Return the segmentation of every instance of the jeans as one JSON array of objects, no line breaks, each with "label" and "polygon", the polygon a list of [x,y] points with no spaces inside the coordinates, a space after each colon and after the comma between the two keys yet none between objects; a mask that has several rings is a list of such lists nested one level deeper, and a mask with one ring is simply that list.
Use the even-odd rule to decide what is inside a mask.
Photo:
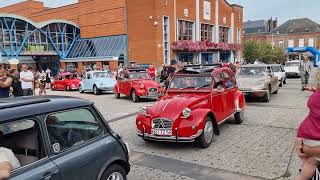
[{"label": "jeans", "polygon": [[26,96],[33,96],[33,90],[31,89],[23,89],[23,95]]}]

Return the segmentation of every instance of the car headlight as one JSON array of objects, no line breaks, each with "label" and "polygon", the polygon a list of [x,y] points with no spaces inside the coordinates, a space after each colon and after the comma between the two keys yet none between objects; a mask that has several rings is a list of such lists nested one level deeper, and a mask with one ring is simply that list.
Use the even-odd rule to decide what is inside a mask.
[{"label": "car headlight", "polygon": [[140,107],[139,110],[140,113],[146,116],[150,116],[150,114],[148,114],[147,109],[148,111],[147,107]]},{"label": "car headlight", "polygon": [[263,80],[262,82],[258,82],[254,88],[252,89],[262,89],[266,88],[266,84]]},{"label": "car headlight", "polygon": [[141,84],[139,85],[142,90],[144,88],[144,84]]},{"label": "car headlight", "polygon": [[188,108],[184,108],[182,112],[183,117],[186,118],[190,117],[191,115],[191,110]]}]

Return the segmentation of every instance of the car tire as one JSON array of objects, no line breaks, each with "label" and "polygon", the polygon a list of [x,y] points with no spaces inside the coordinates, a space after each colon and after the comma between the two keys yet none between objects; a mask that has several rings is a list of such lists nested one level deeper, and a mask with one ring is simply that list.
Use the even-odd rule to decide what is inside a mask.
[{"label": "car tire", "polygon": [[98,89],[96,85],[93,86],[93,91],[95,95],[99,95],[100,94],[100,90]]},{"label": "car tire", "polygon": [[114,91],[115,97],[116,99],[120,99],[120,93],[119,93],[115,91],[115,93]]},{"label": "car tire", "polygon": [[268,103],[269,101],[270,103],[271,95],[271,89],[269,88],[267,93],[266,94],[263,98],[263,101]]},{"label": "car tire", "polygon": [[132,101],[136,103],[140,101],[140,99],[138,95],[136,93],[134,89],[133,91],[132,89],[131,94]]},{"label": "car tire", "polygon": [[109,166],[104,172],[101,177],[101,180],[111,180],[116,179],[123,180],[127,180],[126,173],[125,169],[120,165],[116,164],[113,164]]},{"label": "car tire", "polygon": [[245,113],[243,109],[242,111],[238,112],[237,111],[234,115],[235,123],[238,124],[242,124],[245,119]]},{"label": "car tire", "polygon": [[80,93],[84,93],[84,92],[81,85],[79,85],[79,91]]},{"label": "car tire", "polygon": [[197,139],[196,141],[198,145],[199,146],[203,148],[205,148],[209,147],[213,140],[214,134],[214,125],[213,120],[209,117],[206,118],[205,126],[202,133]]}]

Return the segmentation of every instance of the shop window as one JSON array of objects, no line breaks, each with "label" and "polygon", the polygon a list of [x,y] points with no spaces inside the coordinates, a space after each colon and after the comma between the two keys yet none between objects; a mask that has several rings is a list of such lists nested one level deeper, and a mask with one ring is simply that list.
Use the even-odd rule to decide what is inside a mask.
[{"label": "shop window", "polygon": [[178,30],[177,34],[178,36],[178,40],[193,40],[194,38],[193,34],[194,30],[194,22],[179,20],[178,21]]},{"label": "shop window", "polygon": [[229,37],[228,38],[229,28],[227,27],[219,27],[219,42],[228,43],[228,39]]}]

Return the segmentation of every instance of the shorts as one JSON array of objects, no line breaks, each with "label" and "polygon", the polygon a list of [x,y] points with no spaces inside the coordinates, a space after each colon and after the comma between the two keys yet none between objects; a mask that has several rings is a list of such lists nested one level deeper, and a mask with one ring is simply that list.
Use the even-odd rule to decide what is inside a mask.
[{"label": "shorts", "polygon": [[[314,148],[320,148],[320,141],[319,140],[315,140],[303,139],[303,143],[308,146]],[[320,161],[320,155],[318,156],[314,157],[319,161]]]}]

